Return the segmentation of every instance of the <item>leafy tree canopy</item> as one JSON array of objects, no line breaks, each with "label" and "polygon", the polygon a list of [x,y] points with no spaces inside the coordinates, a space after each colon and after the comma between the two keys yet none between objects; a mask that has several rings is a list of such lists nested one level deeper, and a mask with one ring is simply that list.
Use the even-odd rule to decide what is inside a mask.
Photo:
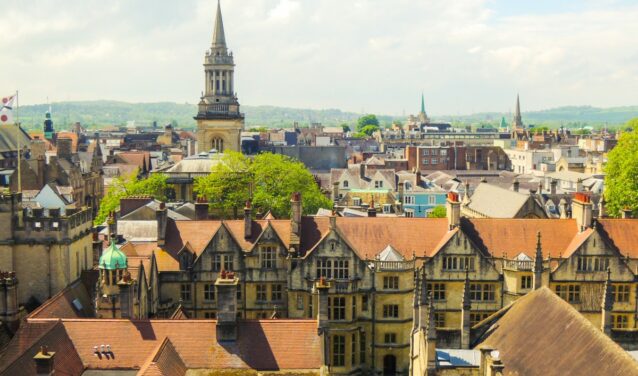
[{"label": "leafy tree canopy", "polygon": [[290,216],[290,199],[293,192],[301,192],[303,212],[307,214],[313,214],[320,208],[330,208],[332,204],[321,192],[313,176],[302,163],[283,155],[267,153],[259,154],[253,160],[237,152],[227,151],[221,158],[220,163],[215,166],[210,175],[196,179],[194,189],[197,194],[207,198],[211,207],[224,216],[231,214],[237,218],[239,210],[251,196],[251,189],[253,206],[260,209],[264,213],[269,210],[278,218],[285,218]]},{"label": "leafy tree canopy", "polygon": [[[373,133],[375,130],[379,129],[380,125],[379,121],[375,115],[371,114],[360,117],[357,122],[357,130],[360,132],[365,133],[369,135]],[[371,129],[375,129],[369,133],[364,132],[364,128],[368,130],[368,131]]]},{"label": "leafy tree canopy", "polygon": [[[606,174],[605,179],[605,190],[604,194],[606,202],[608,214],[612,216],[619,216],[624,208],[628,208],[634,211],[638,210],[638,128],[634,128],[633,131],[622,134],[616,146],[608,153],[608,160],[605,170]],[[638,125],[638,118],[628,121],[627,126],[634,124]]]},{"label": "leafy tree canopy", "polygon": [[350,126],[346,123],[342,123],[344,124],[341,124],[341,126],[343,130],[343,132],[350,132],[351,130]]},{"label": "leafy tree canopy", "polygon": [[120,200],[127,197],[139,195],[149,195],[159,200],[166,201],[168,196],[166,196],[168,189],[172,187],[166,183],[168,176],[161,174],[151,174],[148,178],[141,180],[137,180],[137,170],[129,175],[118,177],[114,179],[111,186],[101,202],[98,214],[94,220],[94,225],[101,225],[106,219],[111,211],[115,211],[119,208]]},{"label": "leafy tree canopy", "polygon": [[446,212],[446,207],[441,205],[440,206],[436,206],[429,214],[428,212],[428,218],[446,218],[447,213]]}]

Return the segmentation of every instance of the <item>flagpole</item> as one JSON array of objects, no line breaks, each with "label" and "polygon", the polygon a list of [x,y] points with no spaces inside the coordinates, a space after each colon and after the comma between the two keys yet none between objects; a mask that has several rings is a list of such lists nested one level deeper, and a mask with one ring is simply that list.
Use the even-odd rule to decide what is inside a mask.
[{"label": "flagpole", "polygon": [[18,162],[17,160],[18,166],[18,193],[21,193],[21,151],[20,140],[21,136],[20,133],[19,110],[19,92],[20,91],[16,90],[16,116],[17,134]]}]

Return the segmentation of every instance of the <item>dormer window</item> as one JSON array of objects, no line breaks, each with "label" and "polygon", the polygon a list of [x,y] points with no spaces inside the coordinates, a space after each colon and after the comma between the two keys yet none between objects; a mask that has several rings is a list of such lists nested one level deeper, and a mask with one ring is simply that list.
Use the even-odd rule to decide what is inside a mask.
[{"label": "dormer window", "polygon": [[361,206],[361,198],[356,197],[354,198],[353,199],[353,205],[356,206]]},{"label": "dormer window", "polygon": [[377,180],[376,182],[375,180],[375,188],[380,189],[378,188],[383,188],[383,181],[381,181]]}]

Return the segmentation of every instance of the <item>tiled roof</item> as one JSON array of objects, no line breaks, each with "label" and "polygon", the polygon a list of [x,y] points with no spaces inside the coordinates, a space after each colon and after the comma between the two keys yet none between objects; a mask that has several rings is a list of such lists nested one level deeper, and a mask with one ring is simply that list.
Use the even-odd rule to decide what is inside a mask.
[{"label": "tiled roof", "polygon": [[[92,298],[87,286],[81,279],[77,279],[44,303],[30,314],[28,318],[86,318],[95,317],[92,304]],[[81,308],[77,309],[76,304]],[[97,275],[97,271],[93,271]]]},{"label": "tiled roof", "polygon": [[638,258],[638,219],[599,219],[598,222],[603,231],[608,235],[620,252],[622,254],[634,258]]},{"label": "tiled roof", "polygon": [[463,231],[481,248],[496,257],[501,257],[505,252],[508,257],[513,257],[522,252],[531,258],[535,256],[537,233],[541,231],[541,242],[543,257],[545,258],[551,254],[553,258],[565,254],[578,232],[576,219],[468,219],[462,218],[461,222]]},{"label": "tiled roof", "polygon": [[547,288],[543,287],[522,297],[506,309],[507,311],[495,322],[488,323],[491,327],[486,339],[477,348],[488,347],[498,350],[505,366],[504,375],[548,376],[559,375],[604,375],[609,376],[638,375],[638,363],[634,359],[571,306]]},{"label": "tiled roof", "polygon": [[[54,322],[29,321],[22,330],[26,332],[35,328],[39,328],[38,334],[54,326],[66,332],[72,343],[72,347],[66,351],[71,354],[78,354],[82,364],[88,369],[116,370],[148,368],[148,364],[154,362],[160,364],[166,361],[175,360],[177,355],[189,369],[245,369],[268,370],[315,370],[321,367],[321,340],[317,333],[317,322],[313,320],[250,320],[238,322],[238,339],[233,342],[218,342],[216,336],[216,320],[114,320],[108,319],[82,320],[61,320],[57,326]],[[111,345],[112,354],[96,356],[93,348],[102,344]],[[35,335],[17,335],[13,342],[33,344]],[[162,356],[162,345],[167,337],[174,348]],[[22,354],[24,346],[20,349],[15,345],[16,351]],[[34,363],[30,357],[29,362]]]},{"label": "tiled roof", "polygon": [[447,219],[441,218],[434,219],[414,218],[378,218],[337,218],[337,228],[340,232],[353,247],[359,256],[371,258],[383,251],[389,244],[406,259],[412,259],[413,253],[420,257],[432,255],[439,241],[448,231],[448,224]]},{"label": "tiled roof", "polygon": [[468,205],[469,208],[491,218],[514,218],[521,209],[527,202],[530,196],[493,185],[485,183],[481,183],[476,188],[470,199],[471,201]]},{"label": "tiled roof", "polygon": [[172,255],[168,252],[162,249],[158,249],[155,253],[157,268],[159,272],[164,272],[179,271],[180,269],[179,261]]},{"label": "tiled roof", "polygon": [[55,352],[54,365],[56,375],[81,375],[84,370],[83,364],[74,347],[63,324],[56,321],[47,321],[22,325],[14,337],[0,357],[0,375],[4,376],[27,375],[36,375],[36,370],[33,358],[40,350],[41,346],[46,345],[49,352]]},{"label": "tiled roof", "polygon": [[221,225],[221,221],[193,221],[189,220],[181,221],[169,221],[167,222],[166,235],[166,249],[170,250],[175,255],[183,248],[186,243],[189,243],[193,250],[199,256],[205,248],[210,242]]},{"label": "tiled roof", "polygon": [[182,359],[175,349],[168,337],[166,337],[158,347],[156,351],[152,353],[148,360],[138,373],[139,376],[185,376],[187,369]]}]

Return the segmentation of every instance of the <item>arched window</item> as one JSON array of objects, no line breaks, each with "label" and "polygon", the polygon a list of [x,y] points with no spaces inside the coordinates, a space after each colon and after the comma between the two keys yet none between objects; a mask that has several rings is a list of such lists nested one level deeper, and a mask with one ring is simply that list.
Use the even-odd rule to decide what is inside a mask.
[{"label": "arched window", "polygon": [[346,179],[344,182],[343,180],[343,186],[344,188],[348,188],[349,187],[349,183]]},{"label": "arched window", "polygon": [[220,153],[223,153],[224,149],[224,143],[222,138],[213,138],[211,142],[211,147]]}]

